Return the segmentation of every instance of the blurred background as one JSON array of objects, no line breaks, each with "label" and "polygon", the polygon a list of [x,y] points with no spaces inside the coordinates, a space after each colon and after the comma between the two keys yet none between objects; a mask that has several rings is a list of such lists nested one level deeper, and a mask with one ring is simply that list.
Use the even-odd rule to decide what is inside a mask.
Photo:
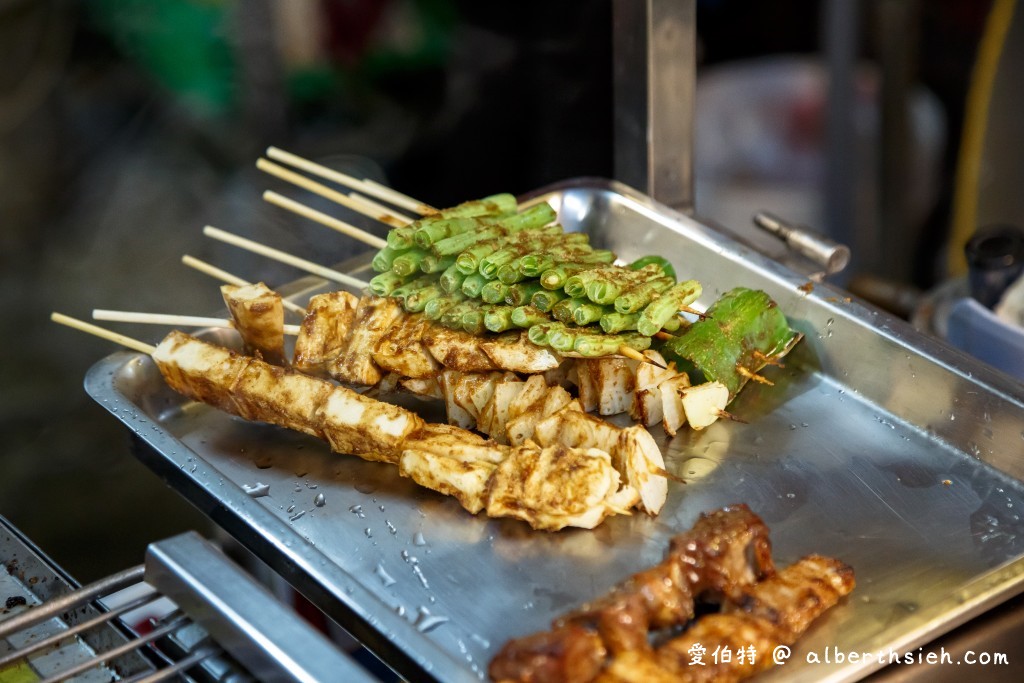
[{"label": "blurred background", "polygon": [[[138,562],[146,543],[208,522],[134,459],[126,430],[83,393],[83,375],[114,346],[53,325],[47,320],[52,309],[88,319],[92,307],[208,315],[222,307],[215,281],[180,265],[183,252],[211,261],[252,281],[285,284],[299,273],[201,238],[200,227],[211,223],[327,265],[357,253],[360,245],[263,203],[261,193],[278,182],[255,171],[254,160],[271,144],[358,176],[374,178],[438,207],[496,192],[521,193],[576,176],[613,177],[612,0],[481,2],[457,0],[0,0],[0,304],[5,332],[0,338],[0,511],[82,582]],[[853,245],[856,261],[840,282],[903,317],[912,317],[928,292],[961,275],[964,232],[955,228],[955,189],[974,70],[996,0],[867,0],[863,2],[699,0],[697,13],[698,59],[696,166],[698,212],[742,234],[754,210],[767,209],[840,237]],[[839,104],[848,135],[831,129],[830,80],[842,47],[850,57],[848,99]],[[166,330],[126,325],[117,328],[141,339],[158,340]]]}]

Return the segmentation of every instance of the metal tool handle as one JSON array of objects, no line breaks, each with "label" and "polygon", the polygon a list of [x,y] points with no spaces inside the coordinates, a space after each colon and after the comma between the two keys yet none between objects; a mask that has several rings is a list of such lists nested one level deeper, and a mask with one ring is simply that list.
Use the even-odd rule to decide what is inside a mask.
[{"label": "metal tool handle", "polygon": [[792,250],[823,268],[827,276],[841,272],[850,262],[851,252],[848,246],[836,242],[825,236],[815,232],[804,226],[790,223],[770,213],[762,211],[753,215],[753,222],[759,227],[779,238]]},{"label": "metal tool handle", "polygon": [[275,598],[263,587],[197,534],[190,532],[150,545],[147,550],[145,566],[146,581],[155,586],[180,606],[222,646],[262,681],[282,681],[312,683],[335,681],[368,683],[374,679],[356,663]]}]

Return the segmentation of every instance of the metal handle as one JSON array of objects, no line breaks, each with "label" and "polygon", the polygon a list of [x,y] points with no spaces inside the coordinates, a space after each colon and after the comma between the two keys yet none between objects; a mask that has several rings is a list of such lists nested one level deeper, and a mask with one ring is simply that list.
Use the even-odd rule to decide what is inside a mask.
[{"label": "metal handle", "polygon": [[841,272],[849,264],[851,252],[848,246],[836,242],[825,236],[811,230],[805,226],[792,224],[770,213],[762,211],[753,215],[753,221],[756,225],[779,238],[792,250],[820,266],[825,270],[826,276]]},{"label": "metal handle", "polygon": [[149,545],[145,565],[146,580],[179,605],[222,646],[262,681],[282,681],[312,683],[332,681],[351,681],[355,683],[368,683],[373,680],[366,671],[274,598],[271,594],[197,534],[191,532]]}]

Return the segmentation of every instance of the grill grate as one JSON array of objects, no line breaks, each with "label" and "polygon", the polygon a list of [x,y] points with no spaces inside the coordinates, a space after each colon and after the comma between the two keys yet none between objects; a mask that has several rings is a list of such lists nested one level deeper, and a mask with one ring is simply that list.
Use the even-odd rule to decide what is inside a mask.
[{"label": "grill grate", "polygon": [[0,557],[8,571],[0,573],[0,683],[56,683],[60,681],[154,683],[173,679],[203,683],[242,683],[246,681],[373,681],[368,673],[197,534],[189,533],[150,545],[145,563],[76,589],[52,563],[0,517]]}]

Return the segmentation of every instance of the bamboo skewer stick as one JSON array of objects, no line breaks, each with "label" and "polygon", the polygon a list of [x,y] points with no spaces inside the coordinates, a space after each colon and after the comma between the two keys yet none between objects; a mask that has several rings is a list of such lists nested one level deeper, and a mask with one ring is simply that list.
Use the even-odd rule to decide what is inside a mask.
[{"label": "bamboo skewer stick", "polygon": [[237,286],[245,286],[251,283],[239,277],[189,255],[182,255],[182,263],[197,270],[229,284]]},{"label": "bamboo skewer stick", "polygon": [[618,349],[618,354],[624,356],[627,358],[641,362],[653,364],[657,367],[664,369],[667,369],[667,367],[646,356],[642,353],[626,345],[621,345]]},{"label": "bamboo skewer stick", "polygon": [[394,227],[403,227],[409,222],[397,219],[390,215],[377,212],[367,213],[365,207],[344,194],[268,160],[262,158],[257,161],[257,168],[273,176],[319,195],[345,207]]},{"label": "bamboo skewer stick", "polygon": [[375,236],[348,223],[316,210],[273,191],[267,191],[263,192],[263,199],[269,203],[314,221],[348,236],[356,239],[376,249],[381,249],[387,244],[385,239]]},{"label": "bamboo skewer stick", "polygon": [[361,180],[349,175],[321,165],[275,147],[269,147],[266,151],[266,156],[271,159],[282,162],[366,194],[388,202],[394,205],[421,215],[435,213],[437,209],[393,190],[385,186],[368,179]]},{"label": "bamboo skewer stick", "polygon": [[150,355],[155,352],[156,347],[132,338],[80,320],[53,311],[50,316],[52,321],[107,340],[112,341],[133,350]]},{"label": "bamboo skewer stick", "polygon": [[[149,324],[155,324],[188,327],[204,327],[235,328],[233,320],[222,318],[172,314],[163,314],[142,312],[122,311],[103,309],[94,309],[92,315],[95,320]],[[300,325],[284,325],[284,333],[293,336],[299,335]]]},{"label": "bamboo skewer stick", "polygon": [[[201,260],[186,254],[182,256],[182,263],[214,278],[233,285],[240,286],[247,286],[251,283],[239,277]],[[307,312],[305,307],[295,303],[286,299],[282,299],[282,303],[285,308],[301,316],[305,316]]]},{"label": "bamboo skewer stick", "polygon": [[348,195],[351,200],[364,206],[368,211],[381,213],[390,215],[399,220],[405,221],[408,224],[414,220],[406,215],[394,210],[363,195],[356,192],[349,192]]},{"label": "bamboo skewer stick", "polygon": [[438,212],[435,208],[394,190],[387,186],[367,178],[364,182],[365,188],[365,192],[397,206],[413,211],[422,215],[427,215]]},{"label": "bamboo skewer stick", "polygon": [[[393,226],[400,227],[411,222],[408,218],[354,192],[344,195],[271,162],[260,158],[256,164],[259,169],[332,200],[342,205]],[[267,156],[347,186],[424,215],[437,210],[372,180],[360,180],[325,167],[274,147],[269,147],[266,152]],[[360,235],[369,235],[343,222],[272,192],[264,192],[265,200],[350,235],[378,248],[385,246],[387,241],[380,240],[383,244],[370,243]],[[663,369],[667,368],[625,344],[618,348],[619,355],[638,361],[652,364]],[[213,231],[223,233],[207,225],[204,234],[220,239]],[[272,258],[278,258],[265,251],[256,251]],[[686,311],[702,315],[687,306]],[[309,270],[325,277],[331,277],[320,272]],[[292,261],[282,261],[303,268]],[[308,265],[318,268],[322,268],[306,261]],[[238,242],[229,242],[240,246],[244,246]],[[339,222],[343,228],[334,224]],[[234,238],[240,241],[244,238]]]},{"label": "bamboo skewer stick", "polygon": [[338,271],[286,253],[208,225],[203,228],[204,235],[247,250],[330,280],[361,290],[368,287],[368,283],[359,279]]}]

